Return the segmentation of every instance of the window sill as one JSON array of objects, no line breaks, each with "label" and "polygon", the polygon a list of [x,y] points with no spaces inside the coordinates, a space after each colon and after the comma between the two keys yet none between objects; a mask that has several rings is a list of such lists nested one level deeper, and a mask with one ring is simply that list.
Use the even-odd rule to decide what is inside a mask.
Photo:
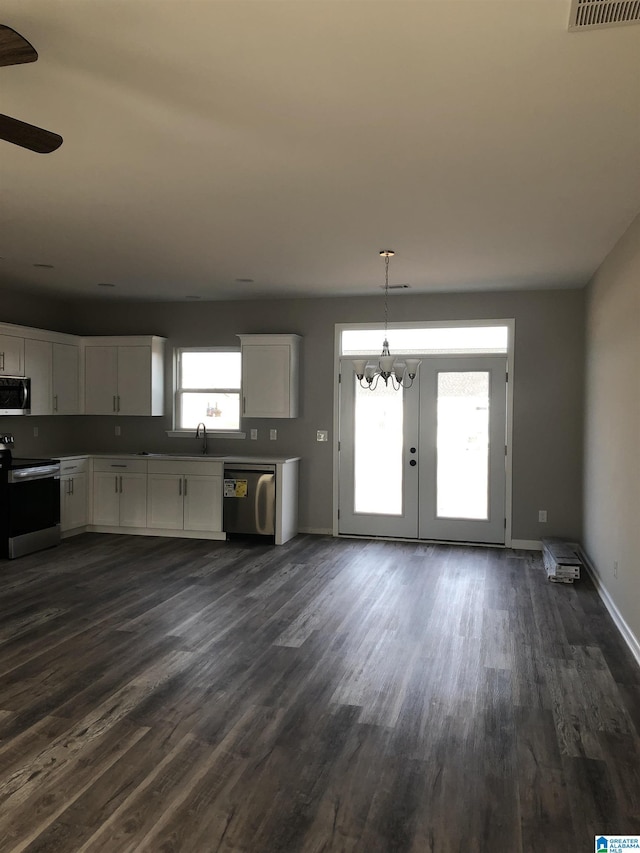
[{"label": "window sill", "polygon": [[[217,431],[207,430],[207,438],[216,439],[214,438],[233,439],[246,439],[246,433],[241,431]],[[166,435],[170,438],[195,438],[195,430],[167,430]]]}]

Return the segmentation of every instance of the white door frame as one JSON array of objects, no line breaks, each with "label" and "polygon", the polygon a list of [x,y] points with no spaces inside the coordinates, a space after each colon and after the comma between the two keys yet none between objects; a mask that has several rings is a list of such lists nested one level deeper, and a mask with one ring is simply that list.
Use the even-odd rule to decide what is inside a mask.
[{"label": "white door frame", "polygon": [[[506,391],[507,401],[505,484],[505,515],[506,519],[505,538],[505,547],[512,547],[512,506],[513,492],[512,473],[514,358],[515,318],[501,319],[467,320],[390,323],[389,329],[426,328],[449,328],[495,326],[507,327],[508,332],[507,349],[507,370],[508,378]],[[334,348],[334,400],[333,435],[333,536],[338,537],[339,482],[339,418],[341,357],[340,348],[342,332],[346,330],[377,329],[384,330],[384,323],[345,323],[335,325]],[[345,357],[345,366],[351,369],[351,357]]]}]

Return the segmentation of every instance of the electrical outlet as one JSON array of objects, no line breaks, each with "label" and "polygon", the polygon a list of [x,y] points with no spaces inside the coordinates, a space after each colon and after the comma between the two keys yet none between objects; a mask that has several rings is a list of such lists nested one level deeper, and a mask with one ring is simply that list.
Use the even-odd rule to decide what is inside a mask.
[{"label": "electrical outlet", "polygon": [[33,429],[33,436],[37,438],[39,435],[39,428],[36,426],[34,426]]},{"label": "electrical outlet", "polygon": [[318,430],[317,433],[317,441],[320,442],[327,442],[328,440],[328,430]]},{"label": "electrical outlet", "polygon": [[277,429],[270,429],[269,434],[270,440],[277,440]]},{"label": "electrical outlet", "polygon": [[255,427],[250,430],[250,439],[253,440],[257,440],[258,436],[258,431]]},{"label": "electrical outlet", "polygon": [[120,436],[121,434],[121,427],[118,425],[116,425],[115,428],[115,436]]},{"label": "electrical outlet", "polygon": [[545,510],[539,510],[538,517],[538,521],[542,523],[546,523],[547,521],[547,511]]},{"label": "electrical outlet", "polygon": [[616,560],[613,565],[613,574],[614,578],[617,578],[618,576],[618,561]]}]

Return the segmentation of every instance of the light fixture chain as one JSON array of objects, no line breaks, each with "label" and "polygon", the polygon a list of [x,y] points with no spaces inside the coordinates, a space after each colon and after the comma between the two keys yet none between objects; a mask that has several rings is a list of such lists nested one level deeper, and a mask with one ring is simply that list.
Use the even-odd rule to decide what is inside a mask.
[{"label": "light fixture chain", "polygon": [[389,275],[389,264],[390,258],[387,253],[385,256],[385,339],[387,338],[388,324],[388,297]]}]

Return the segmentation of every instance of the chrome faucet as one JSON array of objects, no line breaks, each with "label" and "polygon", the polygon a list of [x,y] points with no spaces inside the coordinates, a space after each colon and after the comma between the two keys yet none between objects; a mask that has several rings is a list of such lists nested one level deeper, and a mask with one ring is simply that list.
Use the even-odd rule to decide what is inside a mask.
[{"label": "chrome faucet", "polygon": [[202,426],[202,440],[203,442],[202,447],[202,451],[203,455],[207,455],[207,432],[206,425],[202,422],[198,424],[196,431],[195,438],[200,438],[200,429]]}]

